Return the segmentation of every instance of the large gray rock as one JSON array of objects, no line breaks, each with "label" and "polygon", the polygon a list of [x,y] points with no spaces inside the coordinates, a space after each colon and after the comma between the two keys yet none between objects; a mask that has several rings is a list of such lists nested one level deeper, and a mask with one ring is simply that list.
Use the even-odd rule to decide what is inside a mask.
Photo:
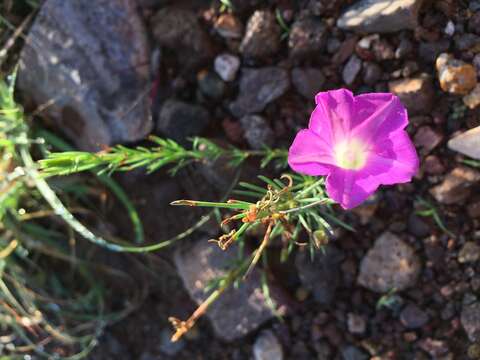
[{"label": "large gray rock", "polygon": [[337,26],[342,29],[363,33],[387,33],[396,32],[401,30],[414,29],[417,24],[417,18],[419,10],[424,0],[360,0],[355,3],[346,10],[340,17],[337,22]]},{"label": "large gray rock", "polygon": [[17,86],[29,106],[44,108],[42,115],[51,120],[58,129],[62,131],[80,148],[86,150],[97,150],[105,145],[140,140],[150,132],[152,125],[148,95],[150,87],[149,72],[149,51],[146,31],[137,10],[137,3],[133,0],[98,0],[93,7],[91,0],[46,0],[34,22],[21,55]]},{"label": "large gray rock", "polygon": [[[275,316],[273,309],[267,303],[263,295],[260,271],[254,269],[246,280],[241,282],[237,288],[232,287],[223,293],[209,308],[206,315],[210,321],[217,336],[226,341],[231,341],[241,338]],[[186,288],[190,295],[196,303],[200,304],[208,297],[209,293],[204,291],[205,287],[213,281],[226,275],[229,268],[237,261],[238,249],[234,246],[223,251],[214,244],[208,242],[206,238],[199,239],[196,243],[177,251],[174,258],[175,264]],[[270,295],[278,307],[284,303],[281,294],[275,287],[270,286]]]},{"label": "large gray rock", "polygon": [[455,137],[448,141],[448,146],[450,149],[475,159],[480,160],[480,126],[469,130]]},{"label": "large gray rock", "polygon": [[421,267],[419,258],[411,247],[395,235],[386,231],[377,239],[373,248],[369,250],[361,262],[358,280],[359,284],[373,291],[381,293],[386,293],[392,290],[401,291],[414,285],[420,272]]},{"label": "large gray rock", "polygon": [[287,91],[290,85],[290,81],[288,72],[282,68],[274,67],[264,67],[256,69],[243,69],[240,82],[240,91],[236,100],[230,104],[230,110],[232,114],[239,118],[245,115],[261,112],[267,105],[281,96]]}]

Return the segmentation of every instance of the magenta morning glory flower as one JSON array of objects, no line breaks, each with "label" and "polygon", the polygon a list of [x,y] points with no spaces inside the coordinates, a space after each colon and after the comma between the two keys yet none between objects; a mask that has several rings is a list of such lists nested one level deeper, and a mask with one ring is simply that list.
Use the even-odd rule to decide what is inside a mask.
[{"label": "magenta morning glory flower", "polygon": [[309,127],[299,132],[289,150],[288,161],[291,168],[296,172],[314,176],[327,175],[326,184],[327,194],[345,209],[353,208],[363,202],[381,185],[388,185],[409,182],[418,170],[419,162],[415,149],[404,128],[408,125],[407,111],[395,95],[388,93],[371,93],[354,96],[349,90],[340,89],[332,91],[321,92],[315,96],[316,107],[311,115]]}]

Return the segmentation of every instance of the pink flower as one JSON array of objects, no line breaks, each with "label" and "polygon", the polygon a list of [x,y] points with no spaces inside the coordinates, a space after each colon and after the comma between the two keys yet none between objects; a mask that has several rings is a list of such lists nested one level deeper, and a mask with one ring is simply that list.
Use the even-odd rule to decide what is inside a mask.
[{"label": "pink flower", "polygon": [[404,128],[408,125],[408,116],[406,110],[397,97],[389,93],[371,93],[354,96],[349,90],[342,89],[318,93],[315,98],[316,106],[311,116],[308,129],[300,130],[289,150],[288,161],[291,168],[297,172],[314,176],[327,175],[326,188],[329,197],[338,202],[345,209],[353,208],[363,202],[381,185],[388,185],[409,182],[418,170],[419,162],[415,149]]}]

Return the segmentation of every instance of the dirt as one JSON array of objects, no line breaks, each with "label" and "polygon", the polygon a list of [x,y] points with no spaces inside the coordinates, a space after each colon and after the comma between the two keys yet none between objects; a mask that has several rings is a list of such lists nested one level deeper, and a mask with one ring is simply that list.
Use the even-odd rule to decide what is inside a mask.
[{"label": "dirt", "polygon": [[[155,259],[144,278],[149,290],[141,307],[117,324],[108,328],[89,359],[130,359],[251,359],[257,335],[270,329],[281,345],[285,359],[480,359],[477,341],[478,295],[480,288],[480,266],[477,261],[466,261],[459,254],[466,243],[480,241],[478,170],[468,169],[476,181],[467,181],[457,175],[453,189],[446,183],[456,174],[463,158],[447,148],[446,142],[456,134],[480,125],[480,110],[465,108],[461,96],[443,91],[438,81],[434,61],[440,52],[447,51],[456,58],[471,63],[479,51],[479,47],[463,45],[478,31],[473,22],[480,16],[478,1],[424,1],[415,23],[408,22],[408,28],[392,32],[375,32],[368,35],[338,28],[335,22],[349,5],[358,1],[302,0],[232,1],[233,11],[223,10],[217,1],[139,1],[143,4],[141,12],[149,31],[152,49],[161,49],[161,60],[154,72],[153,118],[158,121],[163,103],[170,99],[201,107],[209,113],[208,124],[188,126],[188,120],[181,123],[188,128],[174,131],[235,142],[240,147],[249,148],[248,133],[253,131],[241,119],[252,107],[266,122],[269,146],[288,147],[297,131],[306,125],[315,102],[304,97],[316,84],[295,84],[321,79],[320,90],[348,87],[356,93],[386,91],[400,87],[412,113],[408,133],[416,139],[422,166],[412,183],[382,188],[370,202],[350,212],[338,210],[339,218],[356,229],[355,233],[338,228],[333,242],[341,256],[332,268],[338,279],[332,301],[320,302],[315,297],[315,276],[308,275],[309,284],[302,283],[295,266],[272,266],[273,275],[295,302],[294,310],[281,320],[273,319],[243,339],[227,343],[216,338],[209,322],[203,317],[192,332],[176,346],[168,342],[171,329],[167,317],[186,318],[195,308],[171,262],[172,250],[147,257]],[[197,180],[198,170],[180,175],[196,180],[178,182],[162,175],[147,177],[140,175],[121,180],[125,187],[133,189],[131,196],[145,220],[147,239],[152,244],[193,223],[198,213],[179,212],[174,214],[164,204],[186,194],[200,199],[212,187],[219,187],[210,199],[220,195],[225,186],[209,175]],[[377,294],[358,283],[357,278],[361,262],[380,236],[388,230],[413,251],[421,264],[417,279],[400,291]],[[252,70],[267,67],[301,77],[284,82],[259,105],[251,94],[256,88],[255,83],[242,95],[241,79]],[[227,52],[241,60],[240,70],[228,81],[216,80],[200,84],[206,71],[213,72],[215,57]],[[128,233],[128,222],[115,214],[110,218],[118,233]],[[253,14],[255,22],[269,22],[258,28],[268,30],[257,39],[249,19]],[[433,204],[441,222],[421,211],[427,209],[421,199]],[[184,39],[185,28],[184,17],[199,33]],[[219,16],[235,16],[235,21],[222,20],[222,31],[217,30]],[[274,21],[272,16],[280,16],[294,36]],[[170,31],[165,35],[162,14],[168,14]],[[451,21],[456,34],[450,37],[445,30]],[[242,99],[242,112],[231,111],[238,101]],[[210,224],[201,231],[215,233],[214,225]],[[317,74],[311,77],[298,69],[307,69]],[[272,36],[271,45],[262,49],[261,42],[268,42]],[[200,182],[206,190],[195,188]],[[248,40],[242,40],[247,28]],[[258,164],[248,164],[255,170]],[[244,32],[238,37],[238,28]]]}]

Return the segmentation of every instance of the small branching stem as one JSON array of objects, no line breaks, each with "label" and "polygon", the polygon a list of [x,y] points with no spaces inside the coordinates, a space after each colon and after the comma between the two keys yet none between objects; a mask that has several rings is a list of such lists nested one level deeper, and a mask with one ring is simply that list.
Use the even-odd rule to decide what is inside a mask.
[{"label": "small branching stem", "polygon": [[[244,264],[233,269],[211,294],[195,311],[185,322],[173,317],[169,319],[176,330],[171,341],[177,341],[194,326],[199,317],[203,315],[211,304],[233,283],[239,278],[246,279],[260,260],[272,238],[278,235],[275,231],[278,227],[283,227],[283,234],[290,240],[296,244],[295,235],[299,233],[294,229],[301,225],[309,234],[313,233],[312,226],[329,229],[328,224],[317,214],[312,214],[313,208],[323,205],[331,204],[333,201],[323,196],[323,192],[320,188],[322,183],[318,181],[312,182],[305,180],[304,185],[294,190],[293,181],[293,175],[284,175],[280,178],[289,181],[285,184],[278,180],[271,180],[267,178],[261,178],[267,185],[267,190],[253,185],[242,183],[241,186],[255,192],[258,201],[254,203],[236,200],[229,200],[223,203],[188,200],[173,201],[172,205],[196,206],[221,208],[234,210],[238,212],[222,221],[222,225],[235,221],[241,221],[241,226],[223,235],[217,240],[209,240],[216,243],[222,250],[226,250],[229,246],[240,238],[248,229],[256,224],[264,224],[266,229],[261,243]],[[246,271],[242,272],[246,265]]]},{"label": "small branching stem", "polygon": [[267,227],[267,229],[264,235],[262,242],[255,252],[252,261],[249,266],[243,278],[244,279],[246,279],[249,275],[255,266],[258,262],[263,252],[267,246],[269,242],[271,235],[272,230],[274,225],[274,221],[270,221]]},{"label": "small branching stem", "polygon": [[174,327],[175,331],[171,339],[172,342],[176,342],[192,328],[200,317],[205,314],[209,307],[239,278],[242,272],[244,267],[240,265],[240,267],[230,271],[226,278],[222,282],[220,286],[208,296],[206,300],[203,301],[187,320],[185,321],[180,320],[174,317],[170,317],[169,320]]}]

